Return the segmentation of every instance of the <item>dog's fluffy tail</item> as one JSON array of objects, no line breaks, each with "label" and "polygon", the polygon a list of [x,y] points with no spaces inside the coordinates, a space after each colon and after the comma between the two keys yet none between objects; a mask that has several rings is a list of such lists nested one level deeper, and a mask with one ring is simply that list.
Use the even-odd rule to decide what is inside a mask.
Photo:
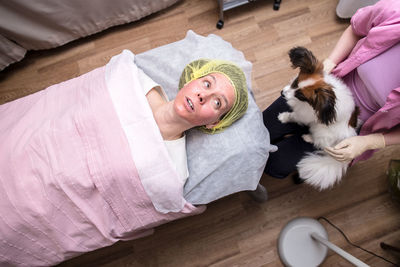
[{"label": "dog's fluffy tail", "polygon": [[300,178],[304,179],[304,182],[312,186],[317,188],[322,191],[323,190],[332,187],[336,183],[340,181],[347,171],[348,163],[344,162],[340,162],[323,152],[319,151],[320,152],[309,153],[304,157],[301,160],[297,165],[298,170]]}]

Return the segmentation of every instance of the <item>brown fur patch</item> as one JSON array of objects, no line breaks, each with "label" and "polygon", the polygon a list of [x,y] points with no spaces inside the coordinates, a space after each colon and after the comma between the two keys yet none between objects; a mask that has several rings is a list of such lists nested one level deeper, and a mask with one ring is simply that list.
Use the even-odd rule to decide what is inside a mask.
[{"label": "brown fur patch", "polygon": [[316,81],[313,85],[308,86],[301,88],[301,90],[303,94],[306,98],[311,100],[315,98],[316,90],[321,89],[332,90],[332,87],[328,84],[323,81],[321,76],[317,74],[314,74],[310,75],[303,75],[307,77],[301,77],[301,79],[299,74],[299,83],[302,81],[309,79],[312,79]]},{"label": "brown fur patch", "polygon": [[332,88],[332,86],[326,83],[321,79],[311,85],[298,90],[295,94],[296,97],[303,101],[307,101],[313,108],[316,112],[320,122],[328,125],[336,120],[336,112],[335,110],[336,96]]},{"label": "brown fur patch", "polygon": [[355,111],[353,111],[350,119],[348,125],[354,128],[358,127],[357,126],[357,119],[360,113],[359,107],[357,106],[356,105],[354,110]]},{"label": "brown fur patch", "polygon": [[316,73],[310,74],[300,72],[297,79],[298,79],[298,84],[302,82],[303,81],[310,79],[311,81],[311,79],[315,81],[317,81],[323,78],[322,77],[322,76]]}]

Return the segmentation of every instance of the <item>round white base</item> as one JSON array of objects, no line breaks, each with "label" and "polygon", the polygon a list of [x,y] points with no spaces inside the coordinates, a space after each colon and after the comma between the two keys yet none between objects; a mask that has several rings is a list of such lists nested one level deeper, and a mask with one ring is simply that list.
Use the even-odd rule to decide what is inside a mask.
[{"label": "round white base", "polygon": [[307,267],[320,265],[326,257],[328,248],[311,237],[311,233],[315,232],[328,240],[327,232],[321,223],[314,219],[306,217],[299,217],[288,222],[286,226],[282,230],[279,237],[278,246],[278,252],[282,262],[287,266],[298,267]]}]

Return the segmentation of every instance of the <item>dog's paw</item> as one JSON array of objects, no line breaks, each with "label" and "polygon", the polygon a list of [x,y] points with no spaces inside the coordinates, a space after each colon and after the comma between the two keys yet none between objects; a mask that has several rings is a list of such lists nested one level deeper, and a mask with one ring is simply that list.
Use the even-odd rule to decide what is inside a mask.
[{"label": "dog's paw", "polygon": [[313,143],[313,139],[311,135],[309,134],[304,134],[303,133],[302,138],[304,141],[312,144]]},{"label": "dog's paw", "polygon": [[283,124],[284,123],[290,122],[290,117],[291,113],[289,112],[282,112],[284,113],[280,113],[278,116],[279,122],[280,120]]}]

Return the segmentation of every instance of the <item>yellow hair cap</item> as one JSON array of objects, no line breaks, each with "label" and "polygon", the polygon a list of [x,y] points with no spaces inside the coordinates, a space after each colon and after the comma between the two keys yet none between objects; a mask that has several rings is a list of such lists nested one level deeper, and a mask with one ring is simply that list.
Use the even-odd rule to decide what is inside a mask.
[{"label": "yellow hair cap", "polygon": [[188,64],[184,69],[181,75],[179,83],[179,91],[186,84],[192,81],[200,78],[212,73],[220,73],[226,76],[230,81],[233,86],[235,94],[235,100],[233,106],[213,128],[209,129],[204,126],[200,126],[199,129],[206,133],[212,134],[217,133],[222,131],[244,115],[248,106],[248,94],[245,75],[244,74],[240,67],[229,61],[222,60],[200,59]]}]

